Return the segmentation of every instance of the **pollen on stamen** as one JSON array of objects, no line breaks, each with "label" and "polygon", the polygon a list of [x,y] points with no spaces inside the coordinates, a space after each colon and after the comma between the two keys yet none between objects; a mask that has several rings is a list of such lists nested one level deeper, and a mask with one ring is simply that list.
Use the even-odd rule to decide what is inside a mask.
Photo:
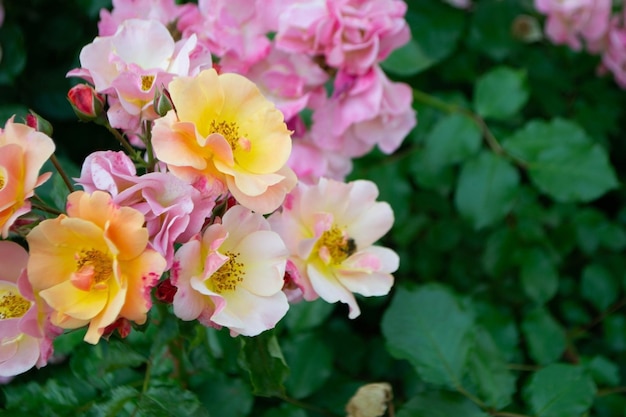
[{"label": "pollen on stamen", "polygon": [[223,136],[229,144],[232,150],[234,151],[238,148],[242,148],[245,150],[249,150],[250,146],[250,141],[245,138],[245,135],[240,135],[238,126],[235,122],[231,122],[212,120],[210,126],[210,133],[217,133]]},{"label": "pollen on stamen", "polygon": [[348,237],[342,229],[334,225],[333,227],[325,231],[319,239],[313,252],[320,256],[325,263],[335,265],[341,264],[343,261],[356,252],[357,248],[354,239]]},{"label": "pollen on stamen", "polygon": [[151,89],[154,82],[155,76],[153,75],[142,75],[141,78],[141,87],[142,91],[148,91]]},{"label": "pollen on stamen", "polygon": [[88,250],[82,250],[77,260],[77,272],[85,268],[92,269],[93,273],[93,279],[95,284],[98,284],[109,279],[113,272],[113,262],[110,256],[97,249],[92,249]]},{"label": "pollen on stamen", "polygon": [[235,290],[238,284],[242,282],[244,276],[243,267],[244,267],[243,263],[237,261],[238,253],[227,252],[224,254],[230,258],[211,276],[211,283],[212,281],[214,291],[220,294],[224,292]]},{"label": "pollen on stamen", "polygon": [[17,293],[9,290],[0,291],[0,319],[5,319],[18,318],[24,316],[31,306],[31,302],[27,300]]}]

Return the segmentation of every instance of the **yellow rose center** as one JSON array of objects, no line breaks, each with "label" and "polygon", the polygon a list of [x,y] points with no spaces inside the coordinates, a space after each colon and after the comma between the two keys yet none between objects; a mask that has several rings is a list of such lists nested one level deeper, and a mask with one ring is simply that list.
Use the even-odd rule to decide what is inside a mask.
[{"label": "yellow rose center", "polygon": [[151,88],[153,84],[155,77],[154,75],[144,75],[142,76],[141,77],[141,87],[142,91],[149,91]]},{"label": "yellow rose center", "polygon": [[318,255],[323,259],[325,263],[334,265],[341,264],[343,261],[356,252],[356,245],[354,239],[348,237],[343,230],[336,226],[333,226],[332,228],[324,232],[316,244],[313,253]]},{"label": "yellow rose center", "polygon": [[81,251],[77,263],[77,270],[80,271],[88,268],[93,271],[93,279],[96,284],[107,280],[113,274],[113,263],[111,258],[106,254],[99,250],[93,249]]},{"label": "yellow rose center", "polygon": [[236,289],[237,285],[243,281],[243,263],[237,261],[237,257],[239,253],[235,254],[231,252],[227,252],[224,254],[230,258],[211,276],[211,281],[213,284],[214,291],[220,294],[227,291],[232,291]]},{"label": "yellow rose center", "polygon": [[212,133],[217,133],[223,136],[229,144],[232,150],[235,151],[239,142],[240,136],[238,127],[237,123],[233,122],[211,120],[210,131]]},{"label": "yellow rose center", "polygon": [[3,290],[0,290],[0,319],[9,319],[22,317],[27,312],[31,305],[31,302],[22,297],[19,293],[7,289]]}]

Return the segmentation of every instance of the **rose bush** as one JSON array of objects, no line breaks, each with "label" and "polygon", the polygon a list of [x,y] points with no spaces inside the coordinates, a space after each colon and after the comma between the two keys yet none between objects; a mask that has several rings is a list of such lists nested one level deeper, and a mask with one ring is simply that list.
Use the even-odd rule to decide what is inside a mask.
[{"label": "rose bush", "polygon": [[624,114],[624,6],[607,0],[536,1],[500,0],[236,0],[137,0],[0,2],[0,309],[0,415],[226,416],[294,417],[386,415],[392,417],[471,416],[611,417],[623,415],[626,335],[624,279],[626,242]]}]

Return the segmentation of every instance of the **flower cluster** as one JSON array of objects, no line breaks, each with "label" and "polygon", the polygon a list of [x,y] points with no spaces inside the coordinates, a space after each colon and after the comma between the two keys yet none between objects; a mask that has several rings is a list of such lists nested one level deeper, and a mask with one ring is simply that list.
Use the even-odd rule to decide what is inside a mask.
[{"label": "flower cluster", "polygon": [[[348,304],[350,319],[361,314],[354,294],[376,296],[388,294],[400,259],[392,250],[374,244],[393,227],[393,212],[387,203],[377,201],[378,189],[371,181],[342,182],[351,169],[351,159],[365,154],[377,146],[386,154],[395,151],[416,123],[409,86],[389,80],[378,64],[410,38],[404,18],[406,4],[399,0],[201,0],[196,4],[177,5],[174,0],[113,0],[113,11],[101,11],[98,37],[80,51],[80,67],[67,73],[88,83],[73,86],[67,96],[79,118],[106,127],[125,150],[96,151],[85,157],[79,178],[68,179],[54,155],[51,127],[34,113],[22,124],[11,118],[0,132],[0,229],[5,240],[0,242],[0,379],[45,365],[52,352],[52,340],[66,329],[85,328],[84,340],[94,345],[117,329],[124,338],[133,327],[147,322],[153,302],[171,303],[175,316],[213,328],[229,328],[231,335],[254,336],[274,327],[288,311],[290,303],[320,299]],[[50,159],[69,189],[64,210],[55,209],[35,192],[52,174],[41,170]],[[29,251],[8,239],[23,236]]]}]

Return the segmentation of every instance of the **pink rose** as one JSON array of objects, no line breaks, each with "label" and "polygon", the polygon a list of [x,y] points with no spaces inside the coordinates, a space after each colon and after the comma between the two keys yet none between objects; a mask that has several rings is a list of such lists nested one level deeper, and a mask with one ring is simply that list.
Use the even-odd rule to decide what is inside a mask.
[{"label": "pink rose", "polygon": [[352,74],[364,74],[373,66],[387,57],[393,50],[406,43],[410,38],[410,31],[404,18],[407,7],[405,2],[397,0],[312,0],[294,3],[280,15],[279,28],[276,38],[277,47],[286,51],[314,55],[323,54],[328,65]]},{"label": "pink rose", "polygon": [[285,243],[289,252],[289,259],[297,269],[297,273],[289,273],[293,283],[300,289],[305,300],[311,301],[319,297],[330,303],[339,301],[349,305],[349,318],[355,318],[361,313],[353,292],[366,296],[378,296],[388,294],[394,282],[392,274],[399,267],[399,257],[393,250],[373,244],[390,230],[394,221],[392,209],[387,203],[376,201],[379,191],[373,182],[362,180],[344,183],[323,178],[315,185],[301,184],[288,195],[281,212],[274,213],[268,219],[273,230],[279,234]]},{"label": "pink rose", "polygon": [[547,20],[545,28],[547,37],[555,44],[564,44],[577,51],[582,48],[581,39],[585,41],[592,52],[599,52],[595,46],[608,30],[611,13],[611,0],[535,0],[535,6],[537,10],[547,15]]},{"label": "pink rose", "polygon": [[113,200],[118,205],[131,207],[144,214],[149,235],[149,240],[153,248],[165,258],[167,263],[166,269],[171,268],[174,254],[174,243],[184,243],[200,232],[206,220],[210,216],[215,204],[216,196],[202,193],[189,184],[169,173],[153,172],[135,178],[135,184],[119,193]]},{"label": "pink rose", "polygon": [[204,59],[193,59],[197,44],[196,37],[192,36],[188,39],[176,41],[162,23],[155,20],[130,19],[123,22],[114,35],[98,37],[82,49],[80,55],[81,68],[69,72],[68,75],[81,77],[93,83],[98,93],[110,95],[108,117],[112,126],[135,133],[139,128],[141,119],[153,120],[158,117],[153,108],[153,100],[156,90],[167,84],[176,76],[195,75],[203,69],[211,67],[211,59],[208,53],[204,55]]},{"label": "pink rose", "polygon": [[257,6],[250,0],[199,0],[197,9],[183,16],[179,22],[179,27],[187,37],[197,35],[199,42],[214,54],[222,58],[228,57],[234,61],[240,61],[244,67],[257,63],[266,57],[269,52],[271,42],[266,36],[269,31],[257,16]]},{"label": "pink rose", "polygon": [[411,106],[413,93],[407,84],[391,82],[377,65],[363,76],[352,76],[342,72],[336,75],[334,95],[322,106],[316,109],[313,115],[312,137],[316,144],[324,149],[335,151],[350,157],[358,157],[370,152],[376,144],[386,154],[394,152],[417,123],[415,113]]},{"label": "pink rose", "polygon": [[134,164],[124,152],[120,151],[116,152],[112,151],[96,151],[87,156],[83,164],[80,177],[75,179],[83,188],[88,193],[98,190],[106,191],[114,197],[124,190],[128,188],[136,183],[136,170]]},{"label": "pink rose", "polygon": [[42,300],[37,301],[26,275],[26,268],[28,257],[26,250],[16,243],[8,241],[0,241],[0,377],[4,378],[14,376],[25,372],[35,366],[43,367],[52,353],[52,339],[60,334],[60,330],[50,324],[46,313],[46,307]]},{"label": "pink rose", "polygon": [[113,0],[113,8],[111,12],[103,8],[100,13],[100,21],[98,22],[99,36],[110,36],[115,34],[119,26],[126,20],[134,18],[149,20],[155,20],[160,22],[167,26],[177,21],[183,14],[191,12],[196,6],[192,4],[177,5],[175,0]]},{"label": "pink rose", "polygon": [[292,54],[273,48],[266,58],[246,69],[238,59],[234,61],[227,56],[220,62],[223,72],[235,72],[243,74],[257,85],[262,94],[276,105],[279,110],[283,113],[286,120],[292,117],[308,106],[310,101],[319,101],[321,96],[326,96],[324,85],[329,77],[309,56],[298,54]]},{"label": "pink rose", "polygon": [[602,66],[612,72],[616,81],[622,88],[626,88],[626,29],[619,21],[619,19],[614,19],[607,36],[607,46],[602,56]]},{"label": "pink rose", "polygon": [[31,207],[29,199],[33,196],[35,188],[42,184],[51,176],[50,172],[40,175],[39,172],[55,150],[55,145],[50,137],[24,124],[14,122],[13,116],[6,123],[4,129],[0,129],[0,232],[5,239],[8,235],[10,228],[18,217],[29,212]]},{"label": "pink rose", "polygon": [[84,162],[80,178],[75,180],[89,193],[99,190],[106,191],[113,196],[113,202],[118,205],[134,208],[144,215],[149,236],[149,240],[155,250],[166,259],[168,270],[171,266],[174,252],[174,243],[184,243],[201,230],[206,218],[210,216],[219,193],[202,192],[170,173],[164,172],[154,172],[137,177],[135,168],[129,157],[124,152],[100,151],[89,155]]}]

